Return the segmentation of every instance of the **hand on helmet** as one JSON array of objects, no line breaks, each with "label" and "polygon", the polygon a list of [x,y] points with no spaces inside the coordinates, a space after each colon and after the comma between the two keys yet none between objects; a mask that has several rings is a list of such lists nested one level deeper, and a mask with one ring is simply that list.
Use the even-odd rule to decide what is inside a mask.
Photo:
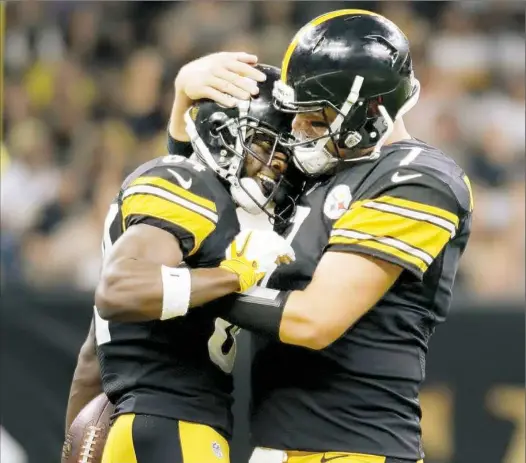
[{"label": "hand on helmet", "polygon": [[224,106],[229,107],[235,106],[238,100],[248,100],[251,96],[259,93],[257,82],[265,80],[266,75],[253,67],[257,62],[257,56],[241,52],[221,52],[208,55],[191,62],[182,67],[175,81],[176,92],[181,92],[188,98],[193,101],[201,99],[210,99]]},{"label": "hand on helmet", "polygon": [[228,247],[226,251],[226,259],[220,263],[220,267],[236,274],[239,276],[240,288],[239,292],[243,292],[255,285],[264,277],[267,272],[271,270],[277,265],[284,264],[288,264],[295,260],[295,255],[291,246],[286,242],[284,238],[272,231],[264,230],[254,230],[248,229],[239,233],[234,240]]}]

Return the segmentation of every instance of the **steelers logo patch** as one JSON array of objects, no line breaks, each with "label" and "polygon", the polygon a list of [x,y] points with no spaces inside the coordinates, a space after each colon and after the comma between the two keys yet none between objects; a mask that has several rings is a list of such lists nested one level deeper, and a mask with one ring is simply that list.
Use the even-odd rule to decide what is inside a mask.
[{"label": "steelers logo patch", "polygon": [[323,210],[325,215],[332,220],[336,220],[340,218],[348,209],[352,199],[352,195],[349,186],[341,184],[334,187],[329,193],[325,201]]}]

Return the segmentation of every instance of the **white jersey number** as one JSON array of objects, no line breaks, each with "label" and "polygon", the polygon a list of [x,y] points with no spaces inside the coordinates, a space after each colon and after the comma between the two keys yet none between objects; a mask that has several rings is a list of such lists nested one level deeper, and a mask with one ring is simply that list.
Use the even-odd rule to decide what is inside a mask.
[{"label": "white jersey number", "polygon": [[[110,234],[110,228],[116,217],[119,211],[119,205],[115,203],[110,205],[109,211],[105,219],[104,224],[102,246],[102,254],[103,260],[113,245]],[[99,315],[96,307],[94,307],[95,337],[96,336],[97,345],[101,345],[111,341],[111,337],[109,329],[109,323],[107,320],[103,320]]]},{"label": "white jersey number", "polygon": [[216,318],[215,323],[215,330],[208,342],[208,349],[211,361],[219,367],[224,372],[228,374],[232,372],[234,366],[237,350],[236,337],[240,330],[240,328],[220,318]]}]

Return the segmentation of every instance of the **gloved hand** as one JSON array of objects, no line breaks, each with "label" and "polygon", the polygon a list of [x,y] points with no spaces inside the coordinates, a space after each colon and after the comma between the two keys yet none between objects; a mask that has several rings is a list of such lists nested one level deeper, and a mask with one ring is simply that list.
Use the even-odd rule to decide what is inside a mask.
[{"label": "gloved hand", "polygon": [[255,285],[263,278],[268,271],[274,269],[276,265],[287,264],[295,260],[295,255],[291,246],[286,242],[284,238],[272,231],[266,230],[261,230],[248,229],[240,232],[226,250],[226,259],[220,263],[220,267],[236,274],[239,276],[240,288],[239,292],[243,292]]}]

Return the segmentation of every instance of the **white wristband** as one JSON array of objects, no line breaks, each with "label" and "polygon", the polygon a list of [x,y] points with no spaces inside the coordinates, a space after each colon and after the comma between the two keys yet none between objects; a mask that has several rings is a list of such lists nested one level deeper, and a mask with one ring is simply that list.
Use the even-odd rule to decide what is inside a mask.
[{"label": "white wristband", "polygon": [[191,276],[189,268],[174,268],[162,265],[161,269],[163,288],[163,296],[162,313],[160,319],[165,320],[185,315],[189,309],[191,290]]}]

